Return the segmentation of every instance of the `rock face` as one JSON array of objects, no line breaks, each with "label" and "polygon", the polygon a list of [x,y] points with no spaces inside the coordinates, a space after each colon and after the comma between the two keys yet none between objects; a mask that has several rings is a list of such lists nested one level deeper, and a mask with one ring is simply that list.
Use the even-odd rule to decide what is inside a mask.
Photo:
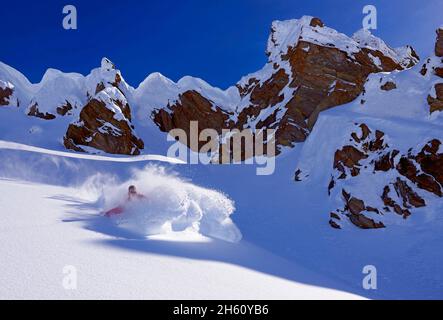
[{"label": "rock face", "polygon": [[431,95],[428,95],[427,101],[430,107],[430,112],[432,113],[436,111],[443,111],[443,83],[439,83],[434,86],[435,96],[430,94]]},{"label": "rock face", "polygon": [[[144,142],[136,136],[131,120],[132,119],[130,107],[125,95],[126,90],[120,73],[108,59],[103,59],[101,69],[96,71],[95,81],[97,82],[95,86],[91,86],[94,92],[93,95],[88,91],[89,100],[80,112],[78,120],[69,125],[64,140],[64,144],[66,148],[78,151],[86,151],[85,147],[101,150],[107,153],[115,154],[136,155],[140,154],[140,150],[144,148]],[[59,110],[63,113],[67,108]]]},{"label": "rock face", "polygon": [[352,184],[352,180],[360,176],[377,175],[381,178],[385,175],[391,180],[379,190],[375,190],[369,182],[367,192],[377,192],[373,194],[365,194],[368,199],[379,199],[377,206],[371,207],[365,204],[364,200],[352,196],[352,191],[345,190],[343,186],[341,190],[344,207],[333,212],[330,223],[332,227],[339,228],[344,218],[348,218],[351,223],[360,228],[367,229],[386,227],[381,221],[381,217],[392,212],[405,219],[412,214],[411,209],[427,206],[424,195],[432,194],[438,197],[443,197],[443,154],[440,150],[441,140],[434,139],[421,146],[415,154],[412,147],[406,155],[392,147],[386,142],[389,138],[383,132],[370,128],[365,124],[357,124],[355,130],[350,137],[352,143],[344,146],[336,151],[333,166],[334,170],[329,187],[329,194],[341,185]]},{"label": "rock face", "polygon": [[79,122],[69,125],[64,141],[66,148],[78,151],[85,151],[84,146],[94,148],[112,154],[118,154],[135,155],[140,154],[140,150],[144,148],[144,142],[134,135],[129,121],[124,118],[119,119],[115,117],[116,114],[108,107],[104,101],[97,99],[92,99],[82,110],[80,114]]},{"label": "rock face", "polygon": [[180,95],[175,103],[167,107],[171,112],[162,109],[155,113],[153,119],[160,127],[160,131],[168,132],[173,129],[178,128],[183,129],[190,137],[190,120],[198,121],[200,131],[206,129],[215,129],[220,135],[223,128],[224,129],[233,128],[233,122],[229,120],[230,114],[206,99],[199,93],[193,90],[189,90]]},{"label": "rock face", "polygon": [[32,116],[40,118],[46,120],[51,120],[56,118],[56,116],[50,113],[46,112],[41,112],[38,107],[38,105],[36,102],[29,107],[27,114],[28,116]]},{"label": "rock face", "polygon": [[435,55],[438,57],[443,57],[443,27],[441,27],[436,31],[437,35],[437,40],[435,46]]},{"label": "rock face", "polygon": [[408,69],[417,63],[418,57],[412,48],[408,47],[398,50],[390,48],[381,40],[364,30],[358,32],[351,38],[325,26],[320,19],[306,16],[298,20],[277,21],[272,24],[267,50],[268,62],[263,69],[242,79],[236,86],[238,96],[233,107],[228,108],[222,104],[217,104],[202,92],[185,91],[179,94],[174,103],[155,109],[153,117],[155,122],[163,132],[176,128],[188,130],[190,121],[199,121],[199,129],[212,128],[219,130],[223,128],[249,128],[253,130],[268,128],[275,129],[277,147],[293,145],[306,139],[313,127],[320,112],[354,100],[363,90],[365,81],[370,73]]},{"label": "rock face", "polygon": [[[430,70],[432,74],[433,74],[443,79],[443,27],[436,30],[437,36],[435,47],[435,56],[427,59],[421,70],[421,74],[426,76]],[[439,111],[443,111],[443,81],[439,82],[441,83],[436,83],[427,97],[427,102],[430,108],[430,114]]]},{"label": "rock face", "polygon": [[[325,26],[321,19],[305,16],[299,20],[273,21],[266,51],[269,60],[262,69],[244,77],[236,84],[224,91],[210,86],[202,80],[186,76],[176,83],[158,74],[152,74],[136,89],[127,85],[111,61],[104,57],[101,68],[92,71],[88,76],[48,69],[40,83],[32,84],[17,71],[0,63],[0,105],[22,105],[27,115],[50,121],[72,122],[65,134],[65,146],[72,149],[85,150],[89,147],[112,153],[137,154],[143,146],[134,131],[131,110],[137,109],[136,116],[146,122],[152,119],[161,131],[168,132],[173,129],[181,129],[189,133],[191,121],[198,121],[199,134],[204,129],[215,129],[219,134],[220,141],[225,141],[222,129],[250,129],[253,134],[270,129],[275,129],[277,154],[285,147],[292,147],[296,143],[305,141],[322,111],[350,102],[363,92],[365,82],[370,74],[411,68],[419,59],[411,47],[393,49],[367,31],[362,30],[349,37]],[[92,114],[103,114],[102,118],[92,121]],[[110,117],[108,109],[116,116]],[[259,152],[268,153],[266,145],[264,150]],[[242,156],[249,154],[242,150]],[[118,146],[121,142],[126,146]]]},{"label": "rock face", "polygon": [[5,85],[5,87],[0,86],[0,106],[4,106],[9,105],[9,100],[13,93],[13,88],[9,87]]},{"label": "rock face", "polygon": [[380,87],[381,89],[385,91],[389,91],[393,90],[397,88],[395,83],[391,81],[388,81]]},{"label": "rock face", "polygon": [[[66,148],[86,152],[96,152],[100,151],[113,154],[137,155],[144,147],[144,142],[137,136],[133,122],[130,103],[134,103],[134,89],[125,82],[120,72],[108,58],[102,58],[101,67],[92,70],[90,74],[86,76],[76,73],[64,73],[58,70],[52,69],[47,70],[39,83],[35,84],[30,83],[26,77],[16,70],[0,62],[0,106],[11,106],[18,107],[15,112],[23,113],[28,116],[38,118],[38,126],[41,132],[45,130],[45,123],[47,123],[53,137],[48,136],[48,140],[52,138],[58,141],[63,137],[63,144]],[[36,132],[30,127],[29,132]]]}]

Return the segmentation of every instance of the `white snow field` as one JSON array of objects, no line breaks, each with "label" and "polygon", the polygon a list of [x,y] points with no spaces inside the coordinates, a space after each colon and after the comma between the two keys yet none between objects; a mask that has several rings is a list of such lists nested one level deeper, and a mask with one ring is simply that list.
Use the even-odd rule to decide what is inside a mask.
[{"label": "white snow field", "polygon": [[[0,299],[202,299],[354,299],[360,296],[336,290],[305,284],[305,280],[320,278],[316,274],[247,242],[232,244],[186,232],[147,238],[135,238],[118,228],[100,214],[94,206],[90,206],[90,196],[78,189],[49,185],[6,180],[0,180],[0,258]],[[253,265],[273,269],[278,273],[291,274],[301,281],[289,280],[255,269]],[[64,287],[64,277],[72,275],[73,266],[76,272],[77,286]]]}]

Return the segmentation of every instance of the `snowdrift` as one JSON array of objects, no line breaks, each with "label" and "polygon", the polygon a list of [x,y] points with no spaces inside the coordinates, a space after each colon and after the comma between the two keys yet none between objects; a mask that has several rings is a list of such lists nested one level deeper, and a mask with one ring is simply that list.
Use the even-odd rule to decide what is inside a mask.
[{"label": "snowdrift", "polygon": [[[232,221],[230,217],[235,209],[233,201],[220,192],[197,186],[180,178],[177,174],[168,172],[165,168],[160,166],[149,165],[142,169],[134,170],[131,179],[122,183],[111,181],[107,183],[100,182],[94,184],[103,186],[99,200],[99,205],[103,208],[103,212],[123,204],[124,213],[111,218],[118,226],[144,236],[183,231],[191,231],[230,242],[237,242],[241,240],[242,236],[239,230]],[[127,202],[127,190],[130,185],[136,185],[138,193],[143,194],[146,198],[131,202]],[[87,184],[91,187],[91,180]],[[93,176],[92,181],[98,178]]]}]

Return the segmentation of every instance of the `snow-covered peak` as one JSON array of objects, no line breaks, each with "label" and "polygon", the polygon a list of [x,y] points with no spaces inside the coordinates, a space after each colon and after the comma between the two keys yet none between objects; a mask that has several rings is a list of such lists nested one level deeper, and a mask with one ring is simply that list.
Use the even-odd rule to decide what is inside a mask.
[{"label": "snow-covered peak", "polygon": [[412,48],[408,46],[394,49],[390,47],[381,39],[371,34],[370,30],[364,29],[359,30],[351,37],[350,37],[331,28],[324,26],[320,19],[309,16],[303,16],[302,18],[282,21],[273,21],[271,29],[271,33],[268,40],[267,51],[270,61],[280,60],[282,55],[286,54],[289,47],[295,47],[299,41],[307,42],[327,47],[332,47],[348,53],[349,56],[352,56],[363,48],[381,52],[385,56],[405,67],[415,64],[419,60]]},{"label": "snow-covered peak", "polygon": [[383,55],[388,57],[405,67],[409,64],[410,59],[416,59],[415,63],[418,62],[418,58],[414,56],[415,52],[413,50],[410,46],[406,46],[398,48],[392,48],[386,44],[383,40],[375,36],[367,29],[363,28],[356,32],[351,38],[356,41],[360,47],[370,49],[376,51],[380,51]]},{"label": "snow-covered peak", "polygon": [[16,84],[17,85],[18,83],[24,86],[25,87],[31,87],[32,85],[28,79],[21,73],[17,70],[4,63],[0,61],[0,76],[3,80],[7,80],[12,82]]},{"label": "snow-covered peak", "polygon": [[42,78],[42,79],[38,85],[39,89],[46,84],[54,81],[58,81],[71,80],[77,82],[81,82],[84,78],[84,76],[78,73],[66,73],[56,69],[50,68],[48,68]]},{"label": "snow-covered peak", "polygon": [[268,39],[267,49],[266,51],[268,55],[271,59],[274,55],[278,55],[286,52],[288,47],[296,44],[301,34],[303,27],[309,25],[308,20],[311,21],[312,17],[308,16],[304,16],[300,19],[294,19],[281,21],[277,20],[272,22],[271,29],[271,33]]},{"label": "snow-covered peak", "polygon": [[85,78],[83,75],[76,73],[65,73],[56,69],[48,69],[45,73],[40,83],[36,85],[36,90],[33,95],[32,100],[28,105],[31,106],[37,103],[40,112],[49,113],[53,115],[57,114],[56,109],[68,103],[75,109],[80,108],[86,101],[86,97],[84,93],[84,84]]},{"label": "snow-covered peak", "polygon": [[105,71],[115,70],[115,66],[113,62],[107,58],[105,57],[103,57],[101,61],[101,69]]},{"label": "snow-covered peak", "polygon": [[120,71],[115,67],[114,63],[107,58],[102,58],[101,66],[92,70],[89,75],[87,75],[85,80],[85,84],[87,91],[90,96],[94,96],[97,91],[97,87],[117,86],[129,99],[134,89],[126,83]]},{"label": "snow-covered peak", "polygon": [[359,52],[358,44],[346,35],[328,27],[324,26],[320,19],[309,16],[304,16],[301,18],[282,21],[273,21],[271,29],[271,34],[268,40],[267,53],[271,61],[286,53],[289,47],[295,47],[300,40],[324,46],[333,46],[348,52]]},{"label": "snow-covered peak", "polygon": [[140,84],[135,91],[139,92],[142,92],[148,90],[163,88],[168,88],[172,87],[176,85],[173,81],[158,72],[156,72],[149,74]]},{"label": "snow-covered peak", "polygon": [[169,104],[175,103],[181,94],[187,91],[196,91],[218,106],[222,106],[227,109],[232,110],[238,105],[240,98],[238,91],[235,87],[230,87],[226,91],[212,86],[205,81],[199,78],[188,76],[182,77],[177,83],[157,72],[151,74],[134,90],[134,96],[136,104],[139,108],[137,115],[139,119],[144,119],[150,115],[155,108],[163,108]]}]

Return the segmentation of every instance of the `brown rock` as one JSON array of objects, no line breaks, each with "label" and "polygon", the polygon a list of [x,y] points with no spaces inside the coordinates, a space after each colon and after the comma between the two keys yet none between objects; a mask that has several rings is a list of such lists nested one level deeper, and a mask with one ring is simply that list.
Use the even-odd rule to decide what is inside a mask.
[{"label": "brown rock", "polygon": [[374,163],[374,170],[377,171],[382,171],[386,172],[392,169],[394,169],[395,165],[394,161],[395,157],[399,154],[399,150],[394,150],[391,152],[389,152],[383,155],[377,160]]},{"label": "brown rock", "polygon": [[105,86],[103,82],[99,82],[101,83],[98,83],[96,87],[95,94],[99,93],[100,92],[105,89]]},{"label": "brown rock", "polygon": [[443,28],[439,28],[436,32],[437,34],[437,38],[435,46],[435,55],[438,57],[443,57]]},{"label": "brown rock", "polygon": [[324,27],[324,23],[318,18],[315,17],[311,19],[310,25],[311,27],[315,27],[319,26],[320,27]]},{"label": "brown rock", "polygon": [[28,115],[31,116],[37,117],[46,120],[52,120],[56,118],[56,116],[50,113],[46,112],[44,113],[39,111],[41,110],[38,109],[38,105],[39,104],[36,103],[32,104],[28,111]]},{"label": "brown rock", "polygon": [[59,115],[64,116],[70,111],[73,109],[72,105],[67,101],[65,102],[67,103],[62,106],[56,108],[56,111]]},{"label": "brown rock", "polygon": [[419,195],[410,188],[407,183],[399,178],[398,177],[395,183],[394,182],[394,187],[397,192],[397,193],[403,200],[403,207],[408,208],[411,206],[418,208],[418,207],[422,207],[426,206],[425,200],[419,196]]},{"label": "brown rock", "polygon": [[349,211],[348,216],[351,222],[358,227],[364,229],[370,229],[385,228],[384,224],[381,222],[376,222],[372,219],[365,216],[362,212],[369,211],[368,208],[372,211],[374,211],[374,208],[366,207],[365,203],[360,199],[352,197],[343,190],[345,197],[344,195],[345,204],[346,202],[345,211]]},{"label": "brown rock", "polygon": [[434,70],[435,75],[439,76],[439,77],[443,78],[443,67],[436,67]]},{"label": "brown rock", "polygon": [[9,104],[9,99],[12,95],[14,90],[8,87],[7,87],[5,88],[0,88],[0,106],[5,106]]},{"label": "brown rock", "polygon": [[337,229],[341,229],[340,225],[335,222],[334,220],[330,219],[329,222],[329,224],[332,228]]},{"label": "brown rock", "polygon": [[382,90],[386,91],[390,91],[397,88],[396,84],[395,83],[391,81],[388,81],[380,87]]},{"label": "brown rock", "polygon": [[392,199],[389,195],[391,191],[390,187],[386,185],[383,191],[382,197],[381,197],[385,205],[389,208],[393,208],[394,212],[398,214],[399,215],[403,216],[404,220],[405,219],[412,214],[410,212],[408,209],[404,209]]},{"label": "brown rock", "polygon": [[[229,121],[230,114],[224,111],[196,91],[187,91],[180,95],[178,100],[173,106],[168,106],[168,110],[162,109],[154,111],[153,121],[159,126],[161,131],[168,132],[173,129],[179,128],[184,130],[190,139],[190,121],[198,121],[199,134],[203,130],[209,128],[214,129],[221,134],[222,129],[226,129],[233,128],[233,123]],[[200,148],[206,142],[201,142]],[[188,146],[190,145],[188,140]]]},{"label": "brown rock", "polygon": [[67,132],[64,139],[64,143],[66,148],[78,151],[85,151],[81,146],[86,146],[101,150],[108,153],[115,154],[135,155],[140,154],[140,149],[144,149],[144,144],[142,140],[135,136],[128,120],[116,120],[114,117],[114,112],[107,108],[105,103],[97,99],[93,99],[81,110],[79,122],[69,125]]},{"label": "brown rock", "polygon": [[328,186],[328,195],[331,195],[331,192],[334,187],[335,187],[335,182],[334,177],[332,177],[330,182]]},{"label": "brown rock", "polygon": [[339,170],[342,174],[346,176],[346,172],[344,166],[351,169],[351,175],[354,176],[358,175],[359,172],[360,160],[365,159],[368,157],[365,153],[352,146],[344,146],[341,150],[337,150],[334,157],[334,169]]},{"label": "brown rock", "polygon": [[424,146],[422,150],[415,158],[415,159],[420,165],[421,170],[426,174],[432,176],[434,180],[438,182],[443,187],[443,153],[438,153],[441,143],[438,139],[434,139]]},{"label": "brown rock", "polygon": [[424,63],[420,71],[420,74],[424,76],[426,75],[428,70],[427,66],[426,62],[425,65]]},{"label": "brown rock", "polygon": [[[222,128],[235,128],[242,129],[248,126],[249,120],[257,118],[264,109],[275,107],[266,117],[255,122],[255,128],[269,128],[276,129],[277,154],[281,146],[293,147],[295,143],[305,141],[315,123],[320,112],[352,101],[363,92],[365,83],[369,74],[385,71],[403,70],[405,67],[384,54],[380,51],[363,48],[358,52],[352,55],[331,45],[320,45],[299,39],[293,47],[289,47],[279,58],[290,64],[290,75],[281,66],[281,61],[269,61],[274,71],[268,79],[258,79],[254,76],[236,85],[242,99],[249,99],[247,107],[241,109],[236,118],[236,123],[231,123],[228,119],[228,112],[223,111],[223,106],[215,106],[205,97],[197,93],[192,93],[192,101],[181,101],[189,92],[181,94],[177,103],[172,106],[167,106],[154,112],[155,123],[165,132],[175,128],[187,130],[190,120],[199,120],[199,129],[212,128],[218,130]],[[309,27],[320,28],[324,26],[320,19],[312,18]],[[419,58],[411,48],[412,57],[407,67],[412,67]],[[292,97],[285,97],[282,92],[286,88],[292,93]],[[274,36],[275,30],[272,30],[270,42],[276,44]],[[374,63],[373,57],[377,57],[381,63]],[[289,101],[284,105],[280,105],[284,100]],[[355,175],[358,169],[353,169]]]},{"label": "brown rock", "polygon": [[330,216],[332,219],[341,220],[341,219],[336,213],[332,212],[331,211]]},{"label": "brown rock", "polygon": [[280,94],[283,89],[289,82],[289,77],[283,68],[274,73],[271,78],[266,81],[261,85],[255,87],[252,91],[250,100],[253,105],[257,106],[260,110],[266,107],[271,107],[281,102],[285,97],[281,94]]},{"label": "brown rock", "polygon": [[385,225],[381,222],[376,222],[372,219],[369,218],[362,214],[354,215],[356,214],[351,214],[349,218],[352,223],[358,227],[362,229],[374,229],[385,228]]},{"label": "brown rock", "polygon": [[418,171],[412,160],[405,157],[402,157],[399,162],[397,166],[397,170],[400,174],[404,176],[414,183],[421,189],[423,189],[433,193],[436,195],[441,197],[443,195],[439,184],[431,175],[423,174],[418,174]]},{"label": "brown rock", "polygon": [[443,111],[443,83],[440,83],[436,84],[434,88],[435,88],[436,97],[431,97],[433,96],[429,95],[428,94],[427,101],[430,107],[430,112],[432,113],[436,111]]},{"label": "brown rock", "polygon": [[362,200],[352,197],[347,203],[348,208],[351,213],[355,215],[357,215],[364,211],[366,207],[364,202]]}]

